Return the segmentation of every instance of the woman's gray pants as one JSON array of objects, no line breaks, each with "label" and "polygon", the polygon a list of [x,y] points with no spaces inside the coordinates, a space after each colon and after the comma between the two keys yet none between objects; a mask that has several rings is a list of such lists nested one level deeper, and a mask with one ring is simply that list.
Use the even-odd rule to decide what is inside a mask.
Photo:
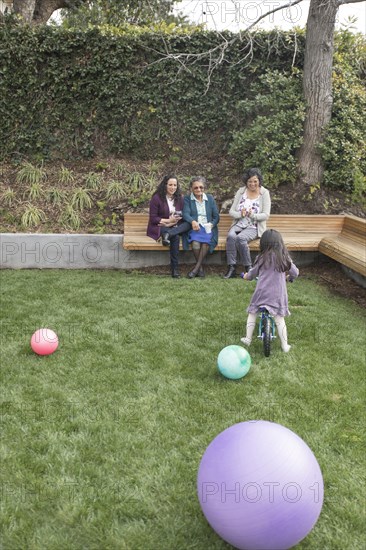
[{"label": "woman's gray pants", "polygon": [[243,229],[233,226],[228,232],[226,244],[227,264],[230,265],[235,265],[239,263],[244,266],[252,265],[250,251],[248,245],[249,242],[257,238],[257,228],[253,227],[248,227]]}]

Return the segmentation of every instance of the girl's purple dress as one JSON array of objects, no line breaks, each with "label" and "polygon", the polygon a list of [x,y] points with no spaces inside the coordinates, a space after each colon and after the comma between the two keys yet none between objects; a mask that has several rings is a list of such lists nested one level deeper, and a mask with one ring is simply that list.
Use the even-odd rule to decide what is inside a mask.
[{"label": "girl's purple dress", "polygon": [[[271,315],[284,317],[290,315],[288,308],[288,297],[286,283],[286,273],[282,272],[276,271],[273,264],[269,268],[259,267],[255,264],[249,271],[247,275],[248,280],[252,280],[258,276],[258,281],[249,306],[246,312],[256,314],[260,307],[265,307]],[[291,262],[291,266],[288,273],[291,279],[298,277],[299,271],[295,264]]]}]

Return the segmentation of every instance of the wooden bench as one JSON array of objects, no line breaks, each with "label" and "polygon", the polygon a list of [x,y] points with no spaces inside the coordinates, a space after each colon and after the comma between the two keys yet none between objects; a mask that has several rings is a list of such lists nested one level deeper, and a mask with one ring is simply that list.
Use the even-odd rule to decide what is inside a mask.
[{"label": "wooden bench", "polygon": [[341,231],[338,235],[324,237],[319,244],[319,251],[366,277],[366,219],[359,218],[354,216],[346,215],[343,224]]},{"label": "wooden bench", "polygon": [[[310,251],[318,251],[319,243],[324,236],[336,236],[341,232],[344,220],[344,216],[334,215],[320,216],[322,215],[271,215],[267,223],[267,228],[272,228],[277,230],[281,233],[285,243],[289,250]],[[124,219],[124,238],[123,247],[127,250],[167,250],[161,243],[155,241],[146,235],[146,231],[148,220],[148,214],[142,213],[126,213]],[[228,214],[221,214],[219,225],[219,241],[215,250],[224,251],[226,247],[226,241],[227,233],[232,223],[232,217]],[[259,239],[250,242],[250,250],[259,250]]]},{"label": "wooden bench", "polygon": [[[272,228],[277,230],[281,233],[287,248],[291,251],[321,252],[366,277],[366,220],[349,215],[271,215],[267,223],[267,228]],[[124,234],[123,247],[127,250],[169,250],[146,235],[148,213],[126,213],[124,219]],[[215,250],[224,252],[226,245],[226,238],[228,230],[233,220],[229,214],[220,214],[219,233],[219,241]],[[259,239],[250,242],[250,249],[254,251],[259,250]]]}]

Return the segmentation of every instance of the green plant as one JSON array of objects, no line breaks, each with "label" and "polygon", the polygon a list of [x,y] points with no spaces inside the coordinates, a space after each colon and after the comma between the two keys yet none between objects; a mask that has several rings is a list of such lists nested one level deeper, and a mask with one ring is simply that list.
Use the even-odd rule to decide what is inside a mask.
[{"label": "green plant", "polygon": [[31,204],[32,203],[27,203],[21,217],[21,225],[25,228],[30,228],[35,227],[46,220],[46,216],[44,212],[36,206]]},{"label": "green plant", "polygon": [[[294,158],[302,131],[300,119],[301,94],[291,86],[280,87],[268,81],[267,71],[288,76],[290,67],[294,67],[294,79],[300,81],[304,49],[304,31],[256,31],[255,35],[245,36],[225,50],[225,62],[218,63],[208,77],[208,61],[193,62],[177,76],[177,66],[173,59],[185,52],[197,61],[197,55],[219,48],[225,36],[230,42],[232,35],[203,31],[188,32],[166,27],[138,30],[132,25],[116,28],[70,29],[66,32],[62,28],[19,26],[8,22],[0,27],[0,44],[9,55],[2,56],[0,87],[0,159],[28,158],[37,159],[53,158],[74,159],[97,153],[93,172],[108,172],[108,159],[113,156],[123,159],[132,154],[134,158],[168,160],[170,155],[185,160],[187,145],[193,151],[208,144],[212,154],[225,156],[232,141],[234,158],[241,169],[243,163],[260,165],[266,176],[266,182],[273,186],[284,180],[294,181]],[[340,188],[357,165],[365,174],[362,136],[365,132],[365,101],[355,98],[364,94],[365,38],[337,32],[334,76],[339,79],[339,66],[344,70],[343,85],[351,89],[344,89],[339,100],[338,84],[335,80],[333,123],[325,156],[327,184]],[[172,56],[164,62],[164,79],[162,73],[160,48],[162,41]],[[250,101],[250,113],[241,110],[241,102]],[[113,174],[109,178],[123,179],[125,175]],[[162,176],[157,165],[156,174]]]},{"label": "green plant", "polygon": [[155,191],[158,185],[157,174],[156,176],[155,172],[150,171],[146,177],[145,176],[145,181],[144,192],[150,195],[151,194]]},{"label": "green plant", "polygon": [[30,187],[27,193],[24,193],[24,197],[25,196],[30,200],[36,200],[40,198],[41,198],[44,193],[43,189],[40,183],[36,182],[35,182],[30,185]]},{"label": "green plant", "polygon": [[41,166],[35,166],[29,162],[25,162],[22,166],[18,172],[17,171],[16,180],[19,183],[25,183],[31,185],[40,185],[43,180],[45,180],[47,175],[42,163]]},{"label": "green plant", "polygon": [[125,165],[124,164],[118,163],[115,168],[114,171],[115,176],[118,178],[120,178],[126,175],[127,171],[127,169]]},{"label": "green plant", "polygon": [[145,203],[147,199],[147,196],[145,195],[140,195],[139,197],[131,198],[128,199],[128,204],[134,207],[134,208],[141,205]]},{"label": "green plant", "polygon": [[93,222],[95,226],[94,232],[97,233],[104,233],[107,225],[111,225],[113,226],[117,225],[118,221],[118,217],[116,213],[112,213],[111,217],[104,217],[102,213],[98,212],[95,217],[93,221]]},{"label": "green plant", "polygon": [[156,160],[152,160],[150,164],[149,172],[159,178],[163,168],[161,161]]},{"label": "green plant", "polygon": [[137,171],[135,171],[128,174],[125,179],[125,183],[128,188],[129,192],[129,194],[133,194],[143,192],[145,188],[146,179],[144,175],[145,174],[143,174]]},{"label": "green plant", "polygon": [[363,207],[366,207],[366,175],[362,174],[360,170],[356,168],[354,175],[353,182],[352,201],[361,203]]},{"label": "green plant", "polygon": [[51,204],[56,205],[61,204],[65,196],[65,193],[57,188],[52,188],[48,190],[47,195],[47,199]]},{"label": "green plant", "polygon": [[303,196],[303,199],[309,201],[313,200],[316,196],[317,191],[321,190],[320,189],[320,185],[318,182],[317,184],[311,185],[309,186],[308,193]]},{"label": "green plant", "polygon": [[58,175],[59,183],[67,185],[73,183],[75,180],[75,176],[73,171],[63,166],[59,169]]},{"label": "green plant", "polygon": [[101,161],[96,164],[96,170],[97,172],[101,172],[106,171],[109,167],[108,163],[106,162]]},{"label": "green plant", "polygon": [[303,102],[301,98],[301,76],[299,71],[293,70],[291,74],[287,74],[269,70],[254,81],[249,91],[249,98],[239,101],[238,106],[239,118],[242,129],[234,132],[229,151],[242,166],[245,158],[245,166],[259,166],[266,175],[266,186],[275,187],[282,183],[294,182],[296,178],[296,167],[295,152],[301,143],[302,129],[305,112]]},{"label": "green plant", "polygon": [[90,196],[89,191],[83,188],[77,188],[73,193],[71,199],[71,207],[77,210],[82,211],[86,208],[91,208],[92,204],[92,201]]},{"label": "green plant", "polygon": [[16,194],[14,190],[9,187],[2,193],[2,200],[4,204],[5,205],[10,207],[11,206],[14,204],[16,198]]},{"label": "green plant", "polygon": [[103,233],[104,231],[104,219],[103,215],[99,212],[98,212],[95,217],[93,221],[93,222],[95,226],[94,232],[97,233]]},{"label": "green plant", "polygon": [[94,190],[99,190],[101,186],[102,182],[102,175],[94,172],[91,172],[86,175],[85,180],[85,185],[87,189]]},{"label": "green plant", "polygon": [[121,181],[115,180],[113,180],[108,183],[106,190],[106,199],[111,200],[117,200],[125,198],[129,194],[129,190],[127,190],[125,185],[123,185]]},{"label": "green plant", "polygon": [[324,184],[329,187],[341,189],[352,194],[355,189],[366,175],[366,87],[361,85],[350,66],[353,61],[340,55],[336,56],[333,78],[333,113],[332,118],[325,131],[326,135],[324,143],[319,148],[325,165]]},{"label": "green plant", "polygon": [[80,228],[81,220],[80,216],[77,211],[73,208],[73,206],[69,204],[66,207],[62,213],[59,219],[60,223],[66,228],[70,229],[77,230]]}]

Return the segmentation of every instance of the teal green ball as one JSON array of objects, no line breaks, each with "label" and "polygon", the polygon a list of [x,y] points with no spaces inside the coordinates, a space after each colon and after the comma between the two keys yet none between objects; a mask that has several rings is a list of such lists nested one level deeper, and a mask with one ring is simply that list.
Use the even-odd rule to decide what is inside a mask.
[{"label": "teal green ball", "polygon": [[247,350],[240,346],[234,345],[229,345],[221,350],[218,356],[217,363],[218,368],[221,374],[227,378],[232,379],[239,379],[245,376],[248,372],[251,366],[251,358]]}]

